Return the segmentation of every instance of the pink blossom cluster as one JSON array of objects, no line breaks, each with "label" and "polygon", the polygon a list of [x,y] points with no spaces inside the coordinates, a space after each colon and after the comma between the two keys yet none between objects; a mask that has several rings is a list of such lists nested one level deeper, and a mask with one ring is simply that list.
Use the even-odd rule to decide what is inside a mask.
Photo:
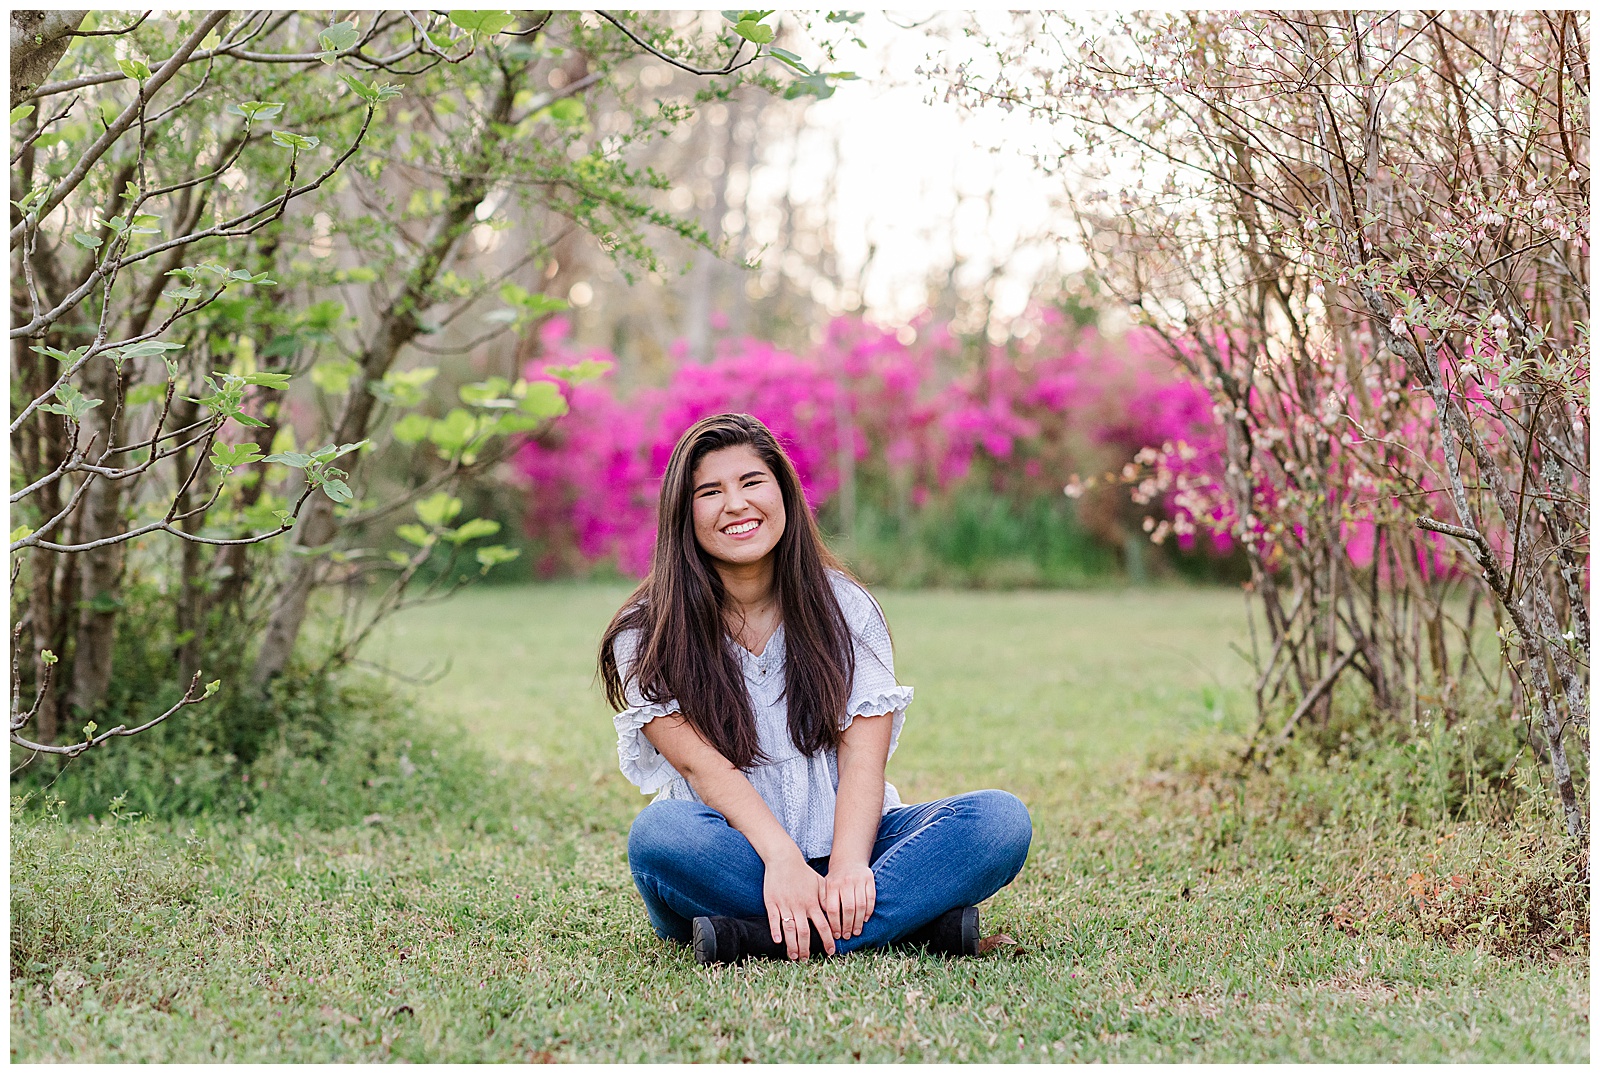
[{"label": "pink blossom cluster", "polygon": [[[1369,347],[1362,347],[1359,364],[1327,360],[1298,363],[1267,362],[1243,401],[1231,400],[1212,375],[1205,382],[1215,401],[1209,404],[1218,434],[1200,446],[1181,440],[1141,448],[1123,474],[1136,503],[1162,502],[1166,517],[1146,517],[1144,527],[1158,543],[1170,535],[1209,533],[1220,546],[1232,538],[1258,551],[1269,568],[1282,562],[1285,547],[1332,540],[1345,549],[1355,567],[1376,566],[1386,585],[1397,566],[1378,548],[1378,534],[1385,526],[1407,536],[1405,554],[1414,561],[1397,565],[1433,579],[1455,573],[1460,561],[1443,535],[1412,530],[1417,515],[1451,516],[1432,398],[1418,387],[1401,390],[1367,358]],[[1248,446],[1249,467],[1229,467],[1222,450],[1227,429]],[[1217,366],[1240,365],[1227,334],[1218,333],[1207,348]]]},{"label": "pink blossom cluster", "polygon": [[[677,352],[666,384],[619,396],[607,378],[575,385],[560,382],[571,410],[551,431],[521,447],[514,464],[529,486],[527,528],[548,550],[540,569],[549,572],[614,557],[621,570],[639,576],[649,568],[659,483],[675,440],[696,419],[727,410],[754,414],[769,426],[789,451],[813,509],[825,504],[839,491],[841,451],[847,449],[865,489],[874,475],[889,479],[872,486],[902,488],[914,508],[966,482],[981,479],[1014,496],[1061,495],[1064,483],[1080,472],[1118,467],[1147,445],[1185,445],[1197,474],[1221,458],[1220,440],[1204,387],[1180,375],[1147,337],[1137,334],[1112,340],[1075,328],[1052,308],[1033,313],[1026,332],[1010,348],[986,345],[972,353],[944,326],[924,316],[907,332],[882,329],[855,317],[837,317],[807,354],[797,355],[755,338],[725,339],[710,362],[696,363]],[[530,379],[544,377],[543,366],[592,359],[616,364],[608,353],[574,347],[565,322],[557,318],[541,334],[544,354],[526,370]],[[1226,530],[1221,518],[1205,532]]]}]

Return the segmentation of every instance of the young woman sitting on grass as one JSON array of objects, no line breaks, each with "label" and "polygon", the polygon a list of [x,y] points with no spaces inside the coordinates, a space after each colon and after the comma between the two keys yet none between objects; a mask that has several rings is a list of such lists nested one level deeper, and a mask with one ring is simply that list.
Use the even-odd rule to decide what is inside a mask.
[{"label": "young woman sitting on grass", "polygon": [[1011,881],[1023,866],[1032,835],[1026,807],[1010,793],[987,789],[908,807],[884,778],[913,690],[895,683],[889,630],[878,605],[825,548],[791,462],[766,426],[750,415],[722,414],[699,421],[675,445],[663,481],[651,572],[611,621],[600,647],[600,673],[615,716],[622,772],[645,793],[658,792],[631,827],[627,856],[656,934],[692,946],[701,964],[734,962],[749,956],[798,959],[893,944],[922,947],[948,956],[977,954],[978,903]]}]

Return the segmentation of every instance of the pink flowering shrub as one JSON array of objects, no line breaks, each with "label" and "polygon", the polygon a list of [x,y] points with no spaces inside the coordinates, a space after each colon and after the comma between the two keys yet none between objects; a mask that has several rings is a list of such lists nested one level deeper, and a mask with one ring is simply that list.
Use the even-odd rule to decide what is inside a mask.
[{"label": "pink flowering shrub", "polygon": [[[710,363],[678,362],[667,384],[619,398],[606,378],[576,385],[560,382],[571,412],[547,434],[523,446],[515,464],[529,485],[528,530],[547,550],[539,569],[548,573],[614,558],[620,570],[637,576],[648,570],[659,482],[674,442],[691,423],[724,410],[752,413],[768,424],[789,451],[813,509],[828,503],[839,491],[841,450],[849,450],[862,490],[885,496],[901,489],[913,509],[980,478],[977,462],[995,491],[1017,500],[1059,495],[1079,471],[1110,467],[1108,477],[1144,447],[1179,445],[1199,467],[1221,458],[1205,388],[1181,377],[1149,341],[1138,336],[1112,340],[1072,329],[1057,312],[1045,309],[1014,352],[989,347],[982,368],[955,376],[963,355],[947,326],[921,321],[912,343],[855,318],[837,318],[811,352],[798,356],[756,339],[727,340]],[[611,359],[602,352],[574,349],[559,319],[543,331],[544,355],[527,373],[535,378],[546,364]],[[1109,489],[1104,502],[1083,512],[1089,530],[1109,542],[1119,538],[1126,493]],[[1163,500],[1176,504],[1181,489]]]}]

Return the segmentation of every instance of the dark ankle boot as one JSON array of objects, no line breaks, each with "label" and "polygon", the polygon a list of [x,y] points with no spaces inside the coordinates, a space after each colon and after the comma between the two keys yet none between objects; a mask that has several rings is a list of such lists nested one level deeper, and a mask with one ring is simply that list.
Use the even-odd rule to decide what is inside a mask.
[{"label": "dark ankle boot", "polygon": [[[697,962],[704,965],[737,963],[749,957],[787,961],[787,944],[772,942],[768,921],[764,918],[743,918],[702,916],[694,918],[692,944]],[[820,938],[807,924],[810,935],[810,955],[815,956],[826,953]]]},{"label": "dark ankle boot", "polygon": [[924,948],[930,953],[950,957],[974,957],[978,954],[979,932],[979,909],[972,905],[951,910],[895,942],[894,946],[900,948]]}]

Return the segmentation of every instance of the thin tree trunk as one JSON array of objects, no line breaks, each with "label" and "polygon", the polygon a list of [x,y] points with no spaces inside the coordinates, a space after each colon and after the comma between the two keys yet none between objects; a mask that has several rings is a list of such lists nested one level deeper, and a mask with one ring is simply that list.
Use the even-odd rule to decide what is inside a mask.
[{"label": "thin tree trunk", "polygon": [[[366,386],[382,379],[401,352],[421,329],[420,313],[431,304],[426,294],[459,242],[472,226],[474,211],[489,190],[485,177],[510,118],[521,71],[504,75],[488,120],[478,134],[478,150],[467,157],[479,163],[463,166],[463,175],[450,181],[444,210],[424,245],[422,257],[408,273],[403,287],[384,311],[375,333],[359,360],[360,371],[353,379],[333,437],[336,443],[355,443],[368,436],[376,400]],[[332,542],[338,530],[333,501],[319,493],[309,500],[284,557],[284,580],[271,610],[252,677],[255,686],[263,687],[286,668],[304,621],[323,558],[303,553]]]}]

